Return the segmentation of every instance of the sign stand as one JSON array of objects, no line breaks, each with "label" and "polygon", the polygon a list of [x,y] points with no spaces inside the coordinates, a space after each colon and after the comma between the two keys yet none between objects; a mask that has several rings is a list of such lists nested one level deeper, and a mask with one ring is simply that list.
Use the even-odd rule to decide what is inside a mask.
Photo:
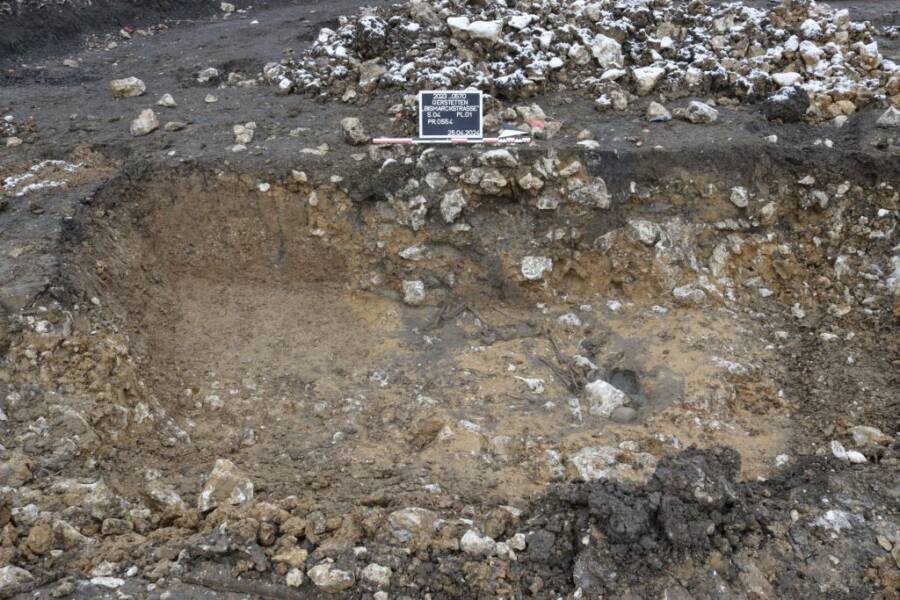
[{"label": "sign stand", "polygon": [[531,137],[524,131],[504,126],[499,136],[486,138],[483,135],[483,96],[481,91],[423,91],[418,93],[419,123],[419,136],[408,138],[373,138],[372,143],[379,145],[450,144],[455,145],[478,144],[518,144],[531,142]]}]

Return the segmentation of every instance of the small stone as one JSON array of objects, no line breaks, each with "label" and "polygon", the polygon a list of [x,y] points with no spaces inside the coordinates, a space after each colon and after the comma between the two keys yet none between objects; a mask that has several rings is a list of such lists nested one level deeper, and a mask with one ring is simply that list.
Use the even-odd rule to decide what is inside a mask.
[{"label": "small stone", "polygon": [[218,69],[214,68],[209,68],[201,70],[198,74],[197,79],[198,83],[208,83],[215,80],[219,79],[219,73]]},{"label": "small stone", "polygon": [[892,438],[884,433],[878,428],[867,426],[853,426],[849,431],[852,436],[854,443],[864,446],[885,445],[892,443]]},{"label": "small stone", "polygon": [[739,185],[731,189],[730,201],[737,207],[742,208],[746,208],[749,203],[749,198],[747,190]]},{"label": "small stone", "polygon": [[493,166],[508,167],[515,167],[519,164],[517,161],[509,151],[504,149],[495,149],[484,153],[480,156],[482,164]]},{"label": "small stone", "polygon": [[522,259],[521,266],[521,273],[525,279],[532,281],[543,279],[545,272],[551,271],[553,267],[553,262],[551,258],[542,256],[527,256]]},{"label": "small stone", "polygon": [[234,13],[235,11],[235,5],[231,3],[227,2],[221,2],[220,6],[220,10],[221,10],[227,14]]},{"label": "small stone", "polygon": [[6,147],[14,147],[22,145],[23,141],[20,137],[12,136],[6,139]]},{"label": "small stone", "polygon": [[594,42],[591,48],[591,53],[601,68],[606,69],[613,67],[620,67],[624,64],[621,46],[617,41],[601,34],[594,38]]},{"label": "small stone", "polygon": [[146,109],[141,112],[137,118],[133,120],[130,126],[131,135],[135,137],[147,135],[155,130],[159,128],[159,123],[153,109]]},{"label": "small stone", "polygon": [[286,564],[290,567],[301,569],[305,566],[306,561],[308,557],[308,552],[306,549],[295,547],[290,547],[280,552],[271,558],[273,562]]},{"label": "small stone", "polygon": [[892,106],[887,109],[876,121],[876,126],[884,128],[893,127],[900,127],[900,110]]},{"label": "small stone", "polygon": [[705,124],[714,123],[718,118],[718,111],[714,108],[705,103],[697,101],[691,101],[687,107],[677,112],[678,116],[694,124]]},{"label": "small stone", "polygon": [[685,285],[673,289],[673,295],[676,300],[677,301],[684,304],[702,304],[706,298],[705,292],[701,289],[695,288],[691,285]]},{"label": "small stone", "polygon": [[465,553],[478,556],[489,556],[495,553],[496,549],[496,542],[491,538],[487,536],[481,536],[476,530],[470,529],[460,538],[460,549]]},{"label": "small stone", "polygon": [[206,482],[198,497],[197,506],[201,512],[206,512],[222,504],[241,505],[252,499],[254,494],[254,485],[236,465],[227,459],[217,459]]},{"label": "small stone", "polygon": [[671,114],[663,105],[656,102],[651,102],[648,106],[646,113],[647,120],[651,122],[663,122],[671,120],[672,116]]},{"label": "small stone", "polygon": [[349,145],[362,145],[368,143],[369,139],[359,119],[355,117],[347,117],[341,120],[341,126],[344,139]]},{"label": "small stone", "polygon": [[535,192],[540,190],[543,186],[543,182],[541,179],[530,172],[529,172],[519,178],[518,182],[520,187],[526,191]]},{"label": "small stone", "polygon": [[426,295],[424,282],[420,280],[405,280],[403,283],[403,299],[406,304],[412,306],[419,306],[425,301]]},{"label": "small stone", "polygon": [[305,577],[303,571],[297,568],[293,568],[288,571],[286,576],[285,583],[290,587],[298,588],[304,583]]},{"label": "small stone", "polygon": [[375,563],[371,563],[364,568],[361,573],[362,580],[378,588],[385,588],[389,586],[392,573],[391,569],[389,567],[380,565]]},{"label": "small stone", "polygon": [[177,106],[176,102],[171,94],[166,93],[158,100],[157,105],[169,108],[173,108]]},{"label": "small stone", "polygon": [[441,213],[446,223],[451,224],[459,217],[467,203],[464,192],[460,188],[446,193],[441,201],[440,206]]},{"label": "small stone", "polygon": [[136,97],[144,94],[146,90],[146,86],[143,81],[135,77],[129,77],[127,78],[114,80],[110,82],[110,87],[113,97],[119,98]]},{"label": "small stone", "polygon": [[62,64],[67,67],[72,68],[77,68],[81,65],[80,64],[77,60],[69,59],[65,59]]},{"label": "small stone", "polygon": [[660,67],[648,66],[633,69],[632,73],[635,79],[636,85],[636,93],[640,96],[644,96],[651,93],[665,73],[665,69]]},{"label": "small stone", "polygon": [[24,587],[35,579],[27,570],[11,565],[0,567],[0,596],[6,598],[25,591]]},{"label": "small stone", "polygon": [[210,103],[214,103],[218,102],[218,98],[215,95],[211,94],[207,94],[204,99],[204,102],[209,104]]},{"label": "small stone", "polygon": [[233,126],[233,131],[235,138],[235,143],[241,145],[245,146],[251,143],[255,133],[256,127],[256,122],[249,122],[245,124],[238,124]]},{"label": "small stone", "polygon": [[631,407],[625,406],[619,406],[612,410],[609,416],[610,420],[618,424],[626,424],[635,421],[637,417],[637,411]]},{"label": "small stone", "polygon": [[180,121],[169,121],[164,125],[164,130],[168,132],[175,132],[180,131],[186,128],[188,124],[184,122]]},{"label": "small stone", "polygon": [[325,562],[312,567],[307,574],[315,586],[329,592],[336,592],[348,589],[353,586],[355,582],[355,578],[352,572],[335,568],[331,562]]},{"label": "small stone", "polygon": [[615,409],[624,405],[628,400],[627,395],[623,392],[602,379],[598,379],[586,385],[584,389],[590,406],[589,412],[594,415],[609,418]]}]

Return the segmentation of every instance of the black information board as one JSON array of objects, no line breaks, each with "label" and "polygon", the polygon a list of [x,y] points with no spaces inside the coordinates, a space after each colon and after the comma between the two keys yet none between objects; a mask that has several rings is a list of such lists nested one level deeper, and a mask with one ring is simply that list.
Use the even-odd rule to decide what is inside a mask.
[{"label": "black information board", "polygon": [[419,95],[419,137],[424,138],[463,138],[470,139],[483,137],[482,124],[482,91],[421,91]]}]

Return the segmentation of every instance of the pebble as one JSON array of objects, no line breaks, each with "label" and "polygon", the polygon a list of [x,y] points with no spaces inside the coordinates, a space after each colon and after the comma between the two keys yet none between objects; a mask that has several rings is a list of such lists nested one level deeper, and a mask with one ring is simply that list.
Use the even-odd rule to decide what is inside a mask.
[{"label": "pebble", "polygon": [[488,556],[493,555],[496,551],[496,542],[488,536],[483,536],[473,529],[469,529],[461,538],[459,544],[462,551],[468,554],[479,556]]},{"label": "pebble", "polygon": [[153,110],[151,109],[146,109],[140,112],[138,117],[131,122],[130,129],[131,135],[135,137],[147,135],[159,128],[159,122]]},{"label": "pebble", "polygon": [[552,270],[553,266],[553,261],[549,257],[539,256],[527,256],[522,259],[521,266],[521,275],[527,280],[534,281],[543,279],[545,273]]},{"label": "pebble", "polygon": [[347,117],[341,120],[341,127],[344,139],[349,145],[362,145],[368,143],[369,137],[366,133],[359,119],[355,117]]},{"label": "pebble", "polygon": [[168,93],[166,93],[158,100],[157,105],[169,108],[176,108],[177,104],[172,95]]},{"label": "pebble", "polygon": [[664,122],[672,119],[672,115],[663,105],[656,102],[651,102],[648,106],[646,113],[647,120],[651,122]]},{"label": "pebble", "polygon": [[307,573],[314,585],[328,592],[338,592],[351,588],[355,583],[355,578],[352,572],[336,568],[331,562],[323,562],[311,568]]},{"label": "pebble", "polygon": [[234,463],[226,459],[217,459],[197,500],[197,508],[202,512],[206,512],[216,507],[224,504],[233,505],[241,505],[253,499],[254,493],[254,485],[249,479]]},{"label": "pebble", "polygon": [[589,411],[592,415],[610,418],[612,413],[615,409],[624,405],[628,400],[627,395],[623,392],[602,379],[598,379],[587,384],[584,389],[590,406]]},{"label": "pebble", "polygon": [[144,94],[146,90],[146,86],[143,81],[135,77],[128,77],[128,78],[113,80],[109,83],[113,97],[120,98],[136,97]]},{"label": "pebble", "polygon": [[405,280],[403,283],[403,300],[407,305],[414,306],[420,306],[425,300],[426,296],[425,285],[423,281],[419,280]]}]

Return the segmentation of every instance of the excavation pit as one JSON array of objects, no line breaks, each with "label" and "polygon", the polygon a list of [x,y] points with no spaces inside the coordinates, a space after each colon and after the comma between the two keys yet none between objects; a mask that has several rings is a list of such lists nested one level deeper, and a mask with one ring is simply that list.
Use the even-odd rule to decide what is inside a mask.
[{"label": "excavation pit", "polygon": [[[788,410],[776,380],[761,370],[777,353],[761,339],[759,316],[733,310],[703,275],[682,294],[683,271],[706,259],[720,278],[737,265],[726,265],[723,254],[748,263],[754,278],[771,277],[770,265],[722,250],[727,234],[677,215],[651,221],[629,217],[630,205],[601,210],[575,205],[550,214],[525,201],[487,198],[466,208],[466,229],[435,216],[413,228],[387,196],[354,201],[338,186],[283,181],[267,186],[257,176],[198,171],[158,173],[104,190],[81,215],[81,240],[72,247],[72,284],[84,298],[97,298],[109,326],[125,335],[141,390],[167,427],[119,449],[109,475],[138,491],[148,468],[158,470],[190,499],[217,458],[227,457],[251,475],[260,493],[277,497],[327,487],[330,501],[352,503],[402,497],[404,503],[448,502],[503,504],[523,502],[555,481],[606,478],[644,482],[662,454],[689,445],[729,444],[741,449],[745,477],[767,474],[786,447]],[[554,267],[541,282],[523,277],[522,260],[535,251],[526,240],[572,232],[572,210],[596,239],[578,252],[552,250]],[[597,399],[584,386],[596,380],[609,381],[626,399]],[[404,281],[421,281],[426,295],[421,305],[404,302]],[[754,305],[764,300],[759,282],[738,292]]]}]

